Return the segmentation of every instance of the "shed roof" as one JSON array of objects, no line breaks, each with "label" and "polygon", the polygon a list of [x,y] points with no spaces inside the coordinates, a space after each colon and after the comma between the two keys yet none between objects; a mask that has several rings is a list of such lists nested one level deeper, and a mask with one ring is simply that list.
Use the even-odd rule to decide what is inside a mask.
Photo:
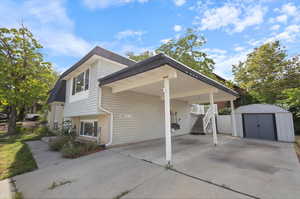
[{"label": "shed roof", "polygon": [[252,105],[247,105],[238,107],[235,111],[237,113],[288,113],[290,112],[278,106],[269,104],[250,104]]}]

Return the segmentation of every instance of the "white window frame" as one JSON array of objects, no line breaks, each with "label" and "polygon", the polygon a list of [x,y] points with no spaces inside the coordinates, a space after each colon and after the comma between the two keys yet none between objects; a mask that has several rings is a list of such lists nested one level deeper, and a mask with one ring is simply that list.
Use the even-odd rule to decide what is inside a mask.
[{"label": "white window frame", "polygon": [[[76,73],[76,75],[70,79],[70,90],[69,94],[70,92],[69,102],[73,102],[81,100],[88,98],[90,87],[91,89],[91,67],[86,68],[85,70],[78,73]],[[75,91],[74,95],[72,94],[73,88],[73,84],[74,78],[75,78],[82,73],[84,73],[84,78],[83,83],[84,81],[84,86],[85,88],[85,83],[86,75],[85,75],[87,70],[89,70],[89,85],[87,90],[84,90],[76,93]]]},{"label": "white window frame", "polygon": [[[97,131],[97,136],[82,135],[81,132],[81,125],[82,121],[84,124],[85,122],[88,123],[92,123],[94,126],[94,122],[97,122],[98,125],[97,126],[99,129],[100,125],[99,127],[99,121],[96,119],[92,120],[80,120],[79,132],[79,136],[84,137],[93,138],[95,139],[99,137],[101,132],[98,132]],[[98,131],[98,128],[97,130]]]}]

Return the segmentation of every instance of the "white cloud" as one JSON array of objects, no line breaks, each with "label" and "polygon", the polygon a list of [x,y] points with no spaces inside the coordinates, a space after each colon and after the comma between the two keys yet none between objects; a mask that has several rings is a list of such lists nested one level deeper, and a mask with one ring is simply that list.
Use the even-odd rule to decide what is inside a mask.
[{"label": "white cloud", "polygon": [[281,25],[276,24],[276,25],[271,26],[270,30],[279,30],[280,26]]},{"label": "white cloud", "polygon": [[213,48],[207,48],[203,49],[203,52],[205,52],[209,54],[226,54],[227,52],[227,51],[223,49]]},{"label": "white cloud", "polygon": [[263,22],[263,18],[265,13],[265,8],[264,8],[260,6],[254,6],[256,7],[249,8],[245,17],[242,19],[236,20],[238,21],[233,24],[235,25],[234,32],[242,32],[246,27],[255,25],[260,24]]},{"label": "white cloud", "polygon": [[12,3],[14,2],[3,0],[0,5],[0,26],[9,27],[19,27],[21,22],[31,30],[36,38],[37,38],[47,51],[47,53],[58,55],[65,55],[69,56],[78,57],[83,55],[90,50],[92,46],[91,43],[77,36],[74,32],[74,23],[68,16],[64,6],[64,0],[53,0],[41,3],[39,0],[28,0],[23,3]]},{"label": "white cloud", "polygon": [[169,42],[171,39],[172,38],[168,38],[160,40],[160,42],[164,44]]},{"label": "white cloud", "polygon": [[281,16],[277,16],[275,19],[275,21],[282,23],[286,23],[288,18],[287,15],[279,15]]},{"label": "white cloud", "polygon": [[235,51],[239,52],[244,50],[244,47],[238,46],[234,48],[234,52]]},{"label": "white cloud", "polygon": [[266,40],[268,42],[278,40],[289,42],[293,42],[299,37],[300,29],[300,25],[291,25],[287,27],[286,27],[284,31],[279,34],[277,34],[277,35]]},{"label": "white cloud", "polygon": [[296,16],[298,14],[297,7],[291,3],[286,3],[288,4],[284,4],[282,7],[280,12],[281,12],[287,15],[292,16]]},{"label": "white cloud", "polygon": [[174,25],[173,30],[176,32],[180,32],[182,30],[182,26],[178,25]]},{"label": "white cloud", "polygon": [[203,30],[212,30],[227,26],[237,20],[240,14],[240,10],[234,7],[227,5],[224,6],[219,8],[213,8],[204,12],[203,17],[198,17],[199,20],[200,18],[200,29]]},{"label": "white cloud", "polygon": [[247,56],[251,51],[252,50],[246,49],[244,50],[239,52],[235,54],[229,55],[225,54],[227,55],[222,54],[220,55],[216,54],[212,56],[210,56],[214,59],[215,63],[215,73],[225,78],[229,79],[233,79],[232,70],[232,65],[238,64],[240,60],[242,62],[246,60]]},{"label": "white cloud", "polygon": [[185,4],[187,0],[173,0],[175,5],[177,6],[181,6]]},{"label": "white cloud", "polygon": [[137,2],[140,3],[145,3],[149,1],[150,0],[83,0],[84,4],[90,9],[103,8],[107,8],[113,6],[120,6],[125,4]]},{"label": "white cloud", "polygon": [[232,27],[231,29],[226,31],[233,32],[242,32],[246,28],[250,26],[261,24],[267,9],[259,5],[257,6],[247,6],[247,7],[225,4],[224,6],[216,8],[209,9],[204,12],[202,16],[197,16],[195,24],[200,24],[200,30],[213,30],[221,28],[224,28],[228,26]]},{"label": "white cloud", "polygon": [[143,31],[128,30],[124,30],[124,31],[119,32],[116,34],[116,38],[120,40],[123,39],[131,37],[135,38],[133,37],[135,37],[139,38],[137,39],[140,40],[142,35],[146,33]]}]

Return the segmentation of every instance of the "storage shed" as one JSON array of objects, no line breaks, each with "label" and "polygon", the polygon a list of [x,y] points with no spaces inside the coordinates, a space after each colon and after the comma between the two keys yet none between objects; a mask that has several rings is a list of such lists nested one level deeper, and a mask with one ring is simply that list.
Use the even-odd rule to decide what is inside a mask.
[{"label": "storage shed", "polygon": [[288,111],[280,107],[274,105],[264,104],[253,104],[251,105],[241,106],[235,110],[237,136],[248,138],[260,139],[277,141],[294,142],[294,132],[293,119],[292,114]]}]

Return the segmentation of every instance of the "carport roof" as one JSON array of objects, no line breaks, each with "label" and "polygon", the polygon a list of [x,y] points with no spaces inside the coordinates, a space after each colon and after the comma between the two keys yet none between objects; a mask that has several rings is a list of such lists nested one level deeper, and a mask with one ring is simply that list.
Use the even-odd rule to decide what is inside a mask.
[{"label": "carport roof", "polygon": [[103,86],[113,82],[133,76],[153,69],[160,67],[164,65],[168,65],[192,77],[208,84],[226,92],[234,96],[238,96],[240,95],[236,92],[228,88],[222,84],[200,73],[181,63],[173,59],[162,53],[159,54],[139,62],[130,67],[121,70],[111,74],[99,79],[99,86]]}]

